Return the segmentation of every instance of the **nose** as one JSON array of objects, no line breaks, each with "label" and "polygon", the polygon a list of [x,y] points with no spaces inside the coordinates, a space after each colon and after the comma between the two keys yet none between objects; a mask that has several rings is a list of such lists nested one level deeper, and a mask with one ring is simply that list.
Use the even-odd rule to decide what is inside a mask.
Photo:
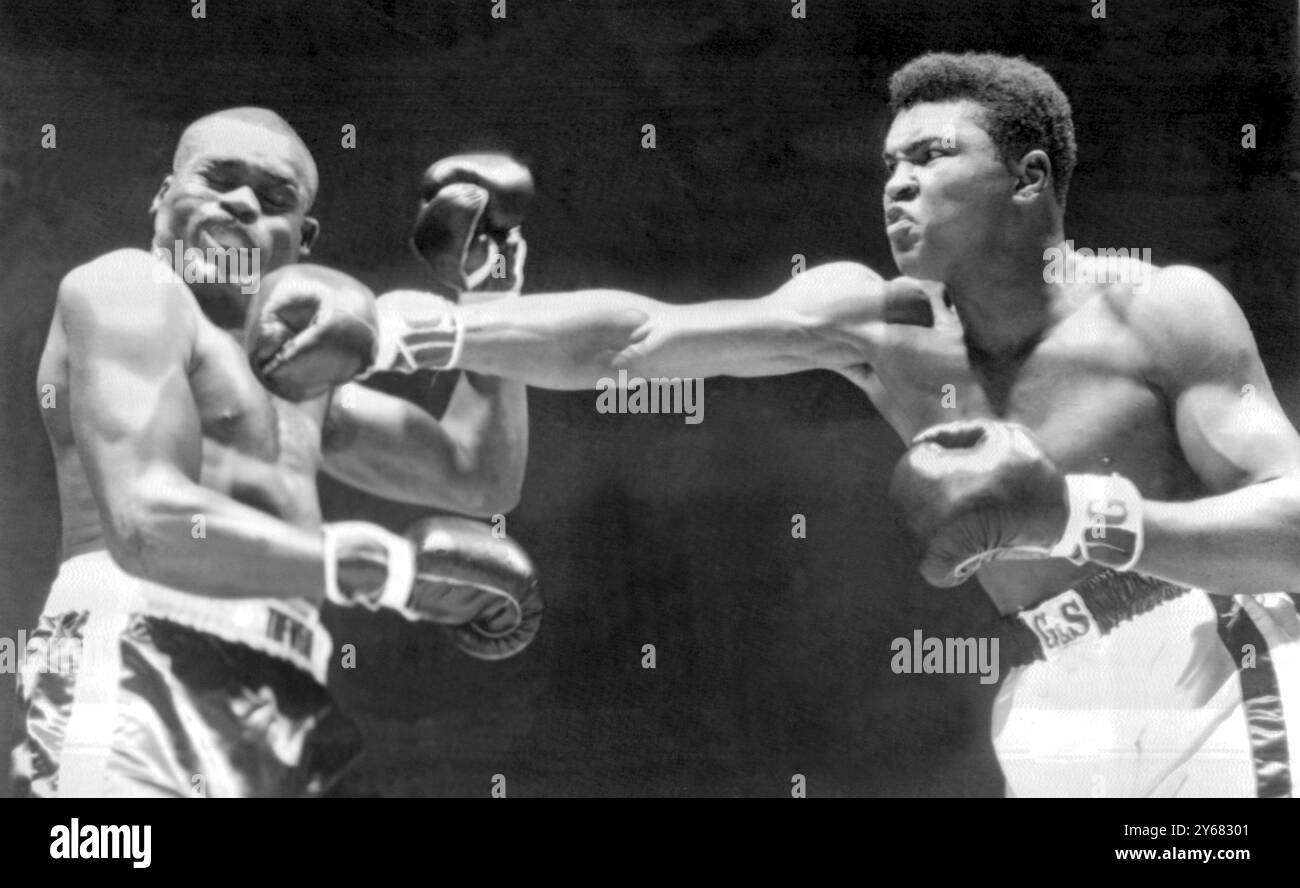
[{"label": "nose", "polygon": [[906,202],[915,198],[918,192],[918,186],[907,164],[900,163],[886,181],[884,188],[884,195],[887,203],[895,203]]},{"label": "nose", "polygon": [[237,221],[242,224],[251,224],[256,221],[260,208],[256,195],[250,186],[246,185],[222,195],[220,201],[221,207]]}]

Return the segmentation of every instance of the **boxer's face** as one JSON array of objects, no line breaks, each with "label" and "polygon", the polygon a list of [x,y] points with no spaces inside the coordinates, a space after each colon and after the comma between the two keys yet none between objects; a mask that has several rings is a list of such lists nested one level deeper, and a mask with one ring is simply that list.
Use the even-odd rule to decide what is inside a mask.
[{"label": "boxer's face", "polygon": [[190,149],[179,166],[165,181],[154,201],[154,245],[174,252],[174,241],[181,241],[184,248],[257,250],[259,271],[264,274],[306,256],[316,229],[316,221],[306,215],[316,183],[313,163],[300,144],[287,135],[244,121],[227,119],[215,121],[188,135]]},{"label": "boxer's face", "polygon": [[1002,160],[982,123],[982,107],[968,100],[916,104],[896,115],[885,141],[883,155],[888,175],[883,196],[886,232],[894,259],[902,275],[944,281],[956,270],[985,254],[997,240],[999,228],[1010,212],[1015,177]]}]

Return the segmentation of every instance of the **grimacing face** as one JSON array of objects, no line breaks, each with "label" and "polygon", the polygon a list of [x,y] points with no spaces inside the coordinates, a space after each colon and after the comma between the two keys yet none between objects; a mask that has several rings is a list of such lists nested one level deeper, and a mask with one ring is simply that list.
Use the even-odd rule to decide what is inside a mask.
[{"label": "grimacing face", "polygon": [[1010,213],[1016,177],[998,155],[997,149],[982,125],[982,107],[968,99],[917,104],[900,112],[894,119],[884,142],[883,157],[888,176],[883,191],[884,219],[891,252],[902,275],[945,282],[958,269],[968,265],[996,243],[1000,226]]},{"label": "grimacing face", "polygon": [[288,135],[242,120],[224,119],[205,124],[189,136],[191,149],[179,167],[166,178],[150,209],[154,214],[154,243],[171,249],[174,241],[179,239],[185,248],[259,249],[262,274],[306,257],[316,229],[316,221],[305,215],[314,196],[314,167],[304,148]]}]

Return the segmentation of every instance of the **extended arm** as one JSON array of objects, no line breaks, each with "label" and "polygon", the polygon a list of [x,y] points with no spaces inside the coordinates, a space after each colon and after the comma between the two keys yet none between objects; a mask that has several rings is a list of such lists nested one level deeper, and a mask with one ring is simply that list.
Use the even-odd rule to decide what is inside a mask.
[{"label": "extended arm", "polygon": [[869,361],[883,321],[930,324],[930,298],[920,284],[904,279],[886,282],[868,268],[854,263],[835,263],[807,270],[767,296],[750,300],[722,300],[677,306],[615,289],[532,295],[516,302],[461,306],[456,311],[465,332],[458,366],[554,389],[588,389],[625,368],[631,375],[667,377],[746,376],[775,375],[823,367],[836,368]]}]

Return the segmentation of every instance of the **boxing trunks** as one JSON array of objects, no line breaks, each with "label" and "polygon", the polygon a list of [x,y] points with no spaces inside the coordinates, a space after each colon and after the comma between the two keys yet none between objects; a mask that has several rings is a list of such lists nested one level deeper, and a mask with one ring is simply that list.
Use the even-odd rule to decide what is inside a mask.
[{"label": "boxing trunks", "polygon": [[267,599],[220,599],[183,593],[128,576],[105,551],[76,556],[62,564],[36,631],[29,638],[18,684],[24,734],[14,751],[15,788],[20,796],[114,796],[221,797],[318,795],[332,785],[360,751],[360,732],[338,709],[324,685],[332,644],[314,608],[303,602]]},{"label": "boxing trunks", "polygon": [[1287,733],[1285,717],[1300,715],[1300,628],[1295,597],[1283,593],[1219,596],[1139,575],[1106,570],[1039,605],[1004,619],[1004,648],[1011,666],[994,704],[993,739],[1009,796],[1291,797],[1296,761],[1296,741]]}]

